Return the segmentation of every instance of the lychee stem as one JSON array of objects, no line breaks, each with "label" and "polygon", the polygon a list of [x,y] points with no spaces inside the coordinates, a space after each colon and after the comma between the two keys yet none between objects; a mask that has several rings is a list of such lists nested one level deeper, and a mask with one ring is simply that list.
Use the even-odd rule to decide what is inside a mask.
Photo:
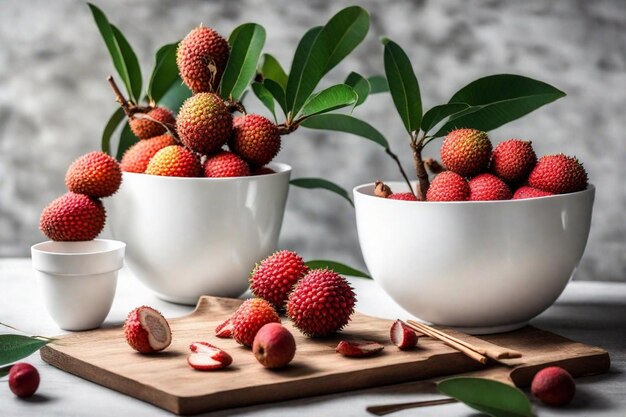
[{"label": "lychee stem", "polygon": [[401,162],[396,154],[392,152],[390,148],[385,148],[385,152],[395,161],[405,181],[406,182],[411,193],[417,198],[414,191],[410,181],[405,171],[402,166]]},{"label": "lychee stem", "polygon": [[419,185],[418,200],[422,201],[426,201],[426,194],[430,185],[428,174],[426,170],[424,161],[421,153],[424,145],[425,135],[421,132],[419,135],[411,134],[411,148],[413,151],[414,162]]},{"label": "lychee stem", "polygon": [[425,165],[427,170],[436,175],[444,171],[446,171],[446,168],[440,164],[440,162],[433,158],[427,158],[424,162]]},{"label": "lychee stem", "polygon": [[125,113],[129,118],[132,116],[131,103],[128,102],[124,96],[111,75],[106,78],[114,92],[116,101],[120,104]]}]

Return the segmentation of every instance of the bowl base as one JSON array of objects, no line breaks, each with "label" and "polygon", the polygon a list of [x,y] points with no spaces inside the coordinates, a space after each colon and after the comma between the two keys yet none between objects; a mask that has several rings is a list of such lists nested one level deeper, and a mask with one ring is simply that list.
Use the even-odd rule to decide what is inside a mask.
[{"label": "bowl base", "polygon": [[474,335],[483,335],[490,334],[503,333],[513,331],[524,327],[529,323],[526,321],[518,323],[497,326],[479,327],[467,327],[445,326],[445,327],[459,331],[467,334]]},{"label": "bowl base", "polygon": [[161,294],[153,291],[153,294],[158,298],[165,301],[175,304],[191,306],[196,306],[200,297],[195,298],[179,297],[172,297]]}]

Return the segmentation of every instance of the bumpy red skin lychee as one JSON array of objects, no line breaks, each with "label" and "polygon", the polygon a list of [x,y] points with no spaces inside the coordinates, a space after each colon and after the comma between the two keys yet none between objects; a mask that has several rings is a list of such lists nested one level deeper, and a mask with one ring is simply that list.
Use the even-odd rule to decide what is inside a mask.
[{"label": "bumpy red skin lychee", "polygon": [[210,28],[201,26],[192,30],[180,43],[177,50],[177,64],[181,78],[186,85],[195,93],[216,91],[227,63],[229,56],[230,50],[228,42],[214,30]]},{"label": "bumpy red skin lychee", "polygon": [[393,193],[386,198],[396,200],[413,201],[417,201],[417,199],[413,194],[409,192],[404,192],[406,193]]},{"label": "bumpy red skin lychee", "polygon": [[176,123],[176,119],[172,111],[164,107],[156,107],[145,113],[136,113],[129,122],[130,127],[132,132],[141,140],[148,139],[165,134],[169,129],[174,130]]},{"label": "bumpy red skin lychee", "polygon": [[218,95],[210,93],[199,93],[187,99],[183,104],[178,114],[176,127],[181,143],[194,151],[203,154],[208,155],[217,151],[225,144],[231,135],[233,128],[233,123],[232,116],[223,101]]},{"label": "bumpy red skin lychee", "polygon": [[280,323],[280,318],[274,308],[266,301],[260,298],[256,298],[245,301],[236,311],[231,318],[233,326],[232,335],[236,342],[249,347],[252,346],[255,337],[258,331],[265,325],[273,322]]},{"label": "bumpy red skin lychee", "polygon": [[86,241],[95,239],[104,227],[106,216],[105,208],[99,200],[85,195],[69,192],[50,203],[42,212],[39,227],[42,233],[52,240],[57,241]]},{"label": "bumpy red skin lychee", "polygon": [[459,129],[449,132],[443,142],[442,147],[440,152],[442,161],[447,169],[456,173],[464,177],[470,177],[486,170],[488,166],[491,155],[492,147],[491,143],[486,133],[473,129]]},{"label": "bumpy red skin lychee", "polygon": [[564,406],[571,402],[575,394],[576,388],[575,382],[571,375],[565,370],[556,366],[543,369],[537,373],[533,379],[531,386],[531,390],[532,394],[546,404],[552,406]]},{"label": "bumpy red skin lychee", "polygon": [[285,250],[276,252],[256,265],[251,274],[250,283],[250,287],[253,294],[268,301],[278,311],[283,310],[285,302],[294,285],[307,274],[308,268],[301,257],[296,252]]},{"label": "bumpy red skin lychee", "polygon": [[469,198],[470,192],[469,184],[463,177],[456,173],[451,171],[444,171],[436,176],[431,183],[427,192],[427,201],[465,201]]},{"label": "bumpy red skin lychee", "polygon": [[[142,325],[139,315],[141,310],[148,309],[156,315],[163,317],[160,312],[148,306],[141,306],[130,312],[124,324],[124,332],[127,343],[135,350],[141,353],[149,353],[158,352],[150,345],[148,332]],[[163,320],[167,325],[167,321],[163,318]],[[167,329],[169,332],[169,323]],[[164,346],[161,350],[168,346]]]},{"label": "bumpy red skin lychee", "polygon": [[340,275],[328,269],[316,269],[310,271],[305,277],[298,281],[289,296],[286,310],[288,316],[296,327],[304,334],[311,337],[323,337],[328,336],[340,330],[348,323],[353,312],[356,301],[355,293],[347,281]]},{"label": "bumpy red skin lychee", "polygon": [[528,182],[531,187],[556,194],[561,194],[575,192],[586,189],[588,182],[587,172],[575,157],[571,157],[561,154],[551,155],[543,156],[529,175]]},{"label": "bumpy red skin lychee", "polygon": [[532,187],[527,186],[523,186],[518,188],[513,195],[512,199],[514,200],[534,198],[541,197],[550,196],[554,194],[549,192],[548,192],[537,189]]},{"label": "bumpy red skin lychee", "polygon": [[233,124],[233,134],[229,141],[228,145],[231,150],[247,161],[253,166],[257,167],[265,165],[275,158],[281,147],[281,140],[277,126],[268,119],[262,116],[254,114],[236,117]]},{"label": "bumpy red skin lychee", "polygon": [[112,195],[119,189],[122,179],[121,169],[117,161],[110,156],[102,152],[96,151],[85,154],[78,158],[71,164],[66,173],[65,180],[66,185],[69,191],[94,197],[107,197]]},{"label": "bumpy red skin lychee", "polygon": [[507,184],[499,178],[492,174],[484,173],[485,174],[480,174],[473,178],[469,182],[470,192],[469,201],[480,201],[503,200],[511,199],[512,194]]},{"label": "bumpy red skin lychee", "polygon": [[9,374],[9,388],[16,396],[22,398],[31,397],[36,392],[40,382],[40,377],[36,368],[27,363],[17,363],[12,365]]},{"label": "bumpy red skin lychee", "polygon": [[234,153],[226,151],[221,151],[209,157],[208,157],[204,164],[203,168],[205,177],[235,177],[250,176],[250,170],[248,164]]},{"label": "bumpy red skin lychee", "polygon": [[154,175],[178,177],[197,177],[201,175],[202,167],[199,158],[191,151],[184,147],[176,145],[172,145],[159,150],[151,159],[146,169],[145,174]]},{"label": "bumpy red skin lychee", "polygon": [[262,167],[253,171],[251,175],[256,176],[263,175],[267,175],[277,173],[273,169],[266,166]]},{"label": "bumpy red skin lychee", "polygon": [[172,136],[168,134],[163,135],[140,141],[129,148],[124,154],[120,164],[121,170],[125,172],[144,173],[151,158],[160,150],[168,146],[177,144]]},{"label": "bumpy red skin lychee", "polygon": [[524,141],[517,139],[509,139],[497,145],[492,153],[490,168],[495,175],[508,182],[518,182],[524,180],[535,166],[537,158],[530,141]]},{"label": "bumpy red skin lychee", "polygon": [[252,349],[256,358],[264,367],[273,369],[284,367],[290,363],[295,356],[296,348],[296,343],[294,338],[290,331],[278,323],[270,323],[263,326],[257,333],[254,339]]}]

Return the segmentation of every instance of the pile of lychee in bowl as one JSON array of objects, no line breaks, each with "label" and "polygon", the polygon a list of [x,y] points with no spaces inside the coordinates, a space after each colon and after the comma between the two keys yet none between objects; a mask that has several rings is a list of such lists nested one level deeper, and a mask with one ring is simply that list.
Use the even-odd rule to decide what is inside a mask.
[{"label": "pile of lychee in bowl", "polygon": [[583,254],[589,233],[595,188],[587,183],[587,174],[577,159],[560,154],[543,156],[538,161],[530,142],[514,139],[504,141],[493,149],[487,134],[473,129],[460,129],[450,132],[444,139],[440,154],[443,167],[439,166],[423,201],[418,201],[403,182],[380,182],[362,185],[354,189],[357,224],[362,253],[371,275],[396,302],[416,317],[436,324],[458,328],[474,334],[508,331],[521,327],[552,304],[564,289]]}]

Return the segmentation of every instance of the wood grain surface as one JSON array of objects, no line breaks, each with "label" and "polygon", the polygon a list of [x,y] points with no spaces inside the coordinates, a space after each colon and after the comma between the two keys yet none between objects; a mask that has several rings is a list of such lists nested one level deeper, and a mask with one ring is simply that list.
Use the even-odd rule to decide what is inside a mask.
[{"label": "wood grain surface", "polygon": [[[408,351],[400,351],[388,341],[391,321],[355,314],[349,326],[334,338],[316,340],[303,337],[285,318],[282,323],[293,331],[297,344],[297,353],[291,365],[283,370],[268,370],[259,365],[250,350],[238,345],[234,340],[215,338],[214,328],[230,316],[242,300],[202,297],[193,313],[187,316],[169,320],[173,335],[172,345],[163,352],[150,355],[137,354],[127,345],[121,327],[107,328],[61,336],[58,343],[41,348],[41,358],[52,365],[91,381],[153,404],[177,414],[183,415],[339,392],[464,373],[479,375],[523,386],[528,384],[537,370],[550,364],[557,364],[567,369],[575,376],[599,373],[608,370],[610,363],[608,353],[600,348],[589,346],[531,327],[503,334],[474,337],[444,329],[455,336],[476,345],[491,343],[521,351],[522,358],[501,360],[504,364],[489,363],[482,365],[436,340],[426,337],[420,339],[418,348]],[[229,352],[233,358],[233,365],[218,372],[202,372],[191,369],[186,362],[189,344],[196,341],[207,341]],[[336,353],[334,349],[339,339],[372,339],[386,345],[381,355],[369,358],[345,358]]]}]

